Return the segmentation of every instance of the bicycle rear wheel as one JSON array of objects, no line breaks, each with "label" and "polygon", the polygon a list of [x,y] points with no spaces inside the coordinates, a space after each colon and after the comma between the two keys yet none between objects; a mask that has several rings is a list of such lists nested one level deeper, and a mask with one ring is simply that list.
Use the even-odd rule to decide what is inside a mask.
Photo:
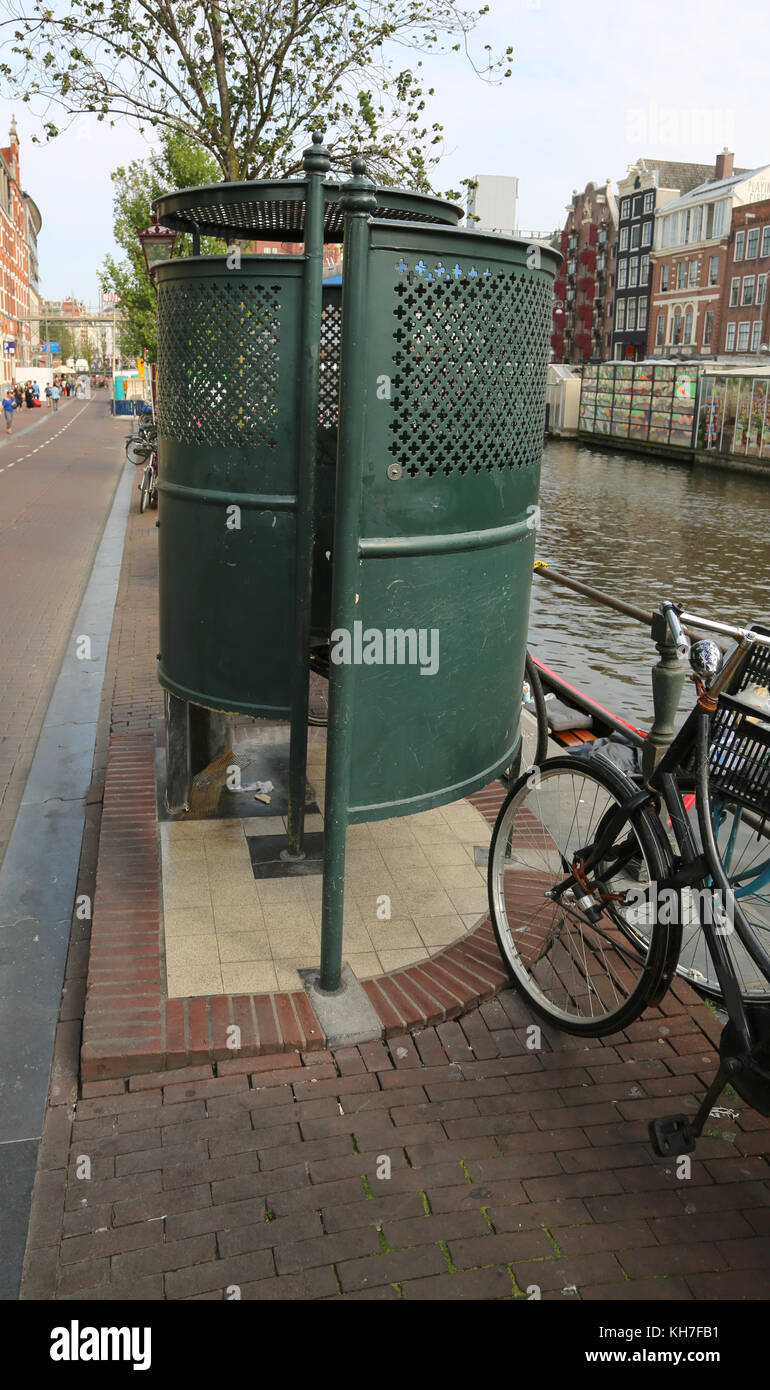
[{"label": "bicycle rear wheel", "polygon": [[[580,869],[622,802],[637,790],[622,774],[600,759],[582,768],[567,756],[553,758],[515,783],[501,809],[490,846],[488,885],[491,916],[501,952],[512,978],[537,1014],[570,1033],[597,1036],[623,1029],[661,996],[675,971],[681,929],[654,917],[648,885],[665,877],[671,865],[671,855],[652,812],[643,808],[621,823],[595,869]],[[640,931],[640,917],[648,917]]]}]

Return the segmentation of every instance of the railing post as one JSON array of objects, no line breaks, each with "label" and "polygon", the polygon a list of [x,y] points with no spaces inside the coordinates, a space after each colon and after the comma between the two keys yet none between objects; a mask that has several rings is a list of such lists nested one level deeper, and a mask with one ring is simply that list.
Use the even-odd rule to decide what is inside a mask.
[{"label": "railing post", "polygon": [[677,654],[677,649],[663,614],[654,613],[651,630],[661,660],[652,668],[652,686],[654,719],[652,727],[645,740],[642,763],[645,780],[649,779],[669,746],[674,736],[676,717],[685,677],[685,668]]},{"label": "railing post", "polygon": [[304,824],[306,793],[307,735],[313,556],[315,533],[315,507],[320,361],[320,339],[323,299],[324,198],[323,180],[330,167],[330,157],[322,142],[321,131],[313,131],[313,145],[304,153],[303,164],[307,179],[305,211],[304,269],[298,441],[296,465],[295,562],[295,621],[292,682],[288,816],[288,845],[282,856],[289,859],[304,857]]}]

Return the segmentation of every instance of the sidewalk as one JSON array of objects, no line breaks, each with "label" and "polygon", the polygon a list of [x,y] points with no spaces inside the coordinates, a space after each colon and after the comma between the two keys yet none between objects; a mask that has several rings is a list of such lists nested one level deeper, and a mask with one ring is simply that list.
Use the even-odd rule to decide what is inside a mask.
[{"label": "sidewalk", "polygon": [[[157,639],[155,516],[130,516],[104,689],[98,747],[108,753],[89,965],[84,942],[71,957],[66,989],[71,999],[89,981],[80,1069],[74,1035],[59,1049],[38,1167],[22,1297],[29,1298],[502,1299],[535,1296],[551,1299],[762,1299],[770,1294],[770,1190],[766,1158],[770,1125],[736,1100],[699,1143],[689,1177],[651,1153],[646,1126],[650,1116],[693,1109],[716,1066],[717,1018],[680,980],[658,1008],[610,1040],[579,1040],[543,1027],[541,1050],[528,1050],[526,1029],[535,1019],[505,983],[490,924],[483,921],[444,953],[366,986],[381,1020],[381,1040],[329,1050],[302,992],[167,999],[154,776],[155,746],[162,733],[162,696],[153,674]],[[472,799],[487,821],[493,820],[502,790],[493,786]],[[242,1052],[233,1057],[222,1036],[230,1022],[242,1027]]]}]

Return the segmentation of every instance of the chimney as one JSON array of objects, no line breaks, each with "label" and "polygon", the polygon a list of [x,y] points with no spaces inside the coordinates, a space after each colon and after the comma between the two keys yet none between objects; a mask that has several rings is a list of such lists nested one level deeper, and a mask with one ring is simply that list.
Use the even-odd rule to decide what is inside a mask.
[{"label": "chimney", "polygon": [[715,172],[714,177],[716,181],[731,177],[733,173],[733,166],[734,156],[725,146],[722,152],[717,155],[715,163]]}]

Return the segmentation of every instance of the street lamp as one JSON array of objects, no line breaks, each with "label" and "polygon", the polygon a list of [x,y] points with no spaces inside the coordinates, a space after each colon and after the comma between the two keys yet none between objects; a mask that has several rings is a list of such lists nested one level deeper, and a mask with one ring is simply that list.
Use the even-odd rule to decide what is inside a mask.
[{"label": "street lamp", "polygon": [[178,232],[159,225],[157,215],[153,212],[151,225],[142,231],[137,230],[136,234],[141,245],[149,276],[152,281],[154,268],[159,264],[172,258]]}]

